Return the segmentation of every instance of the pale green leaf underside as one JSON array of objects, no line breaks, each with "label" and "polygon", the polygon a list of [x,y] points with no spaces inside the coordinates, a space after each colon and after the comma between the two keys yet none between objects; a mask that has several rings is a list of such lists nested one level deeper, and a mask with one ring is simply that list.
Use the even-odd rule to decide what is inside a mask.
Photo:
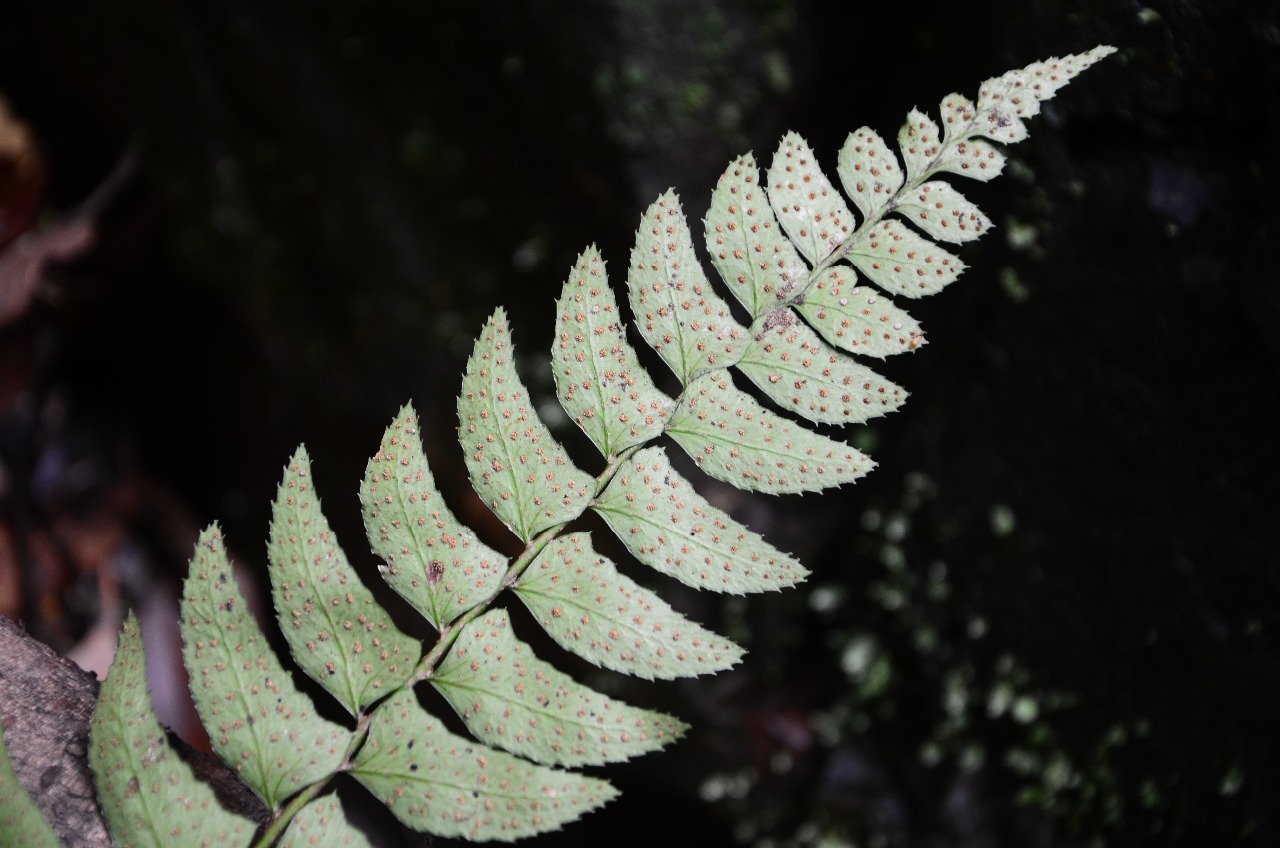
[{"label": "pale green leaf underside", "polygon": [[420,656],[419,642],[399,631],[355,573],[329,525],[313,487],[309,458],[304,448],[299,448],[287,467],[275,501],[268,548],[273,599],[278,621],[298,665],[354,715],[407,680]]},{"label": "pale green leaf underside", "polygon": [[736,366],[767,396],[782,408],[818,423],[843,424],[860,423],[898,409],[906,398],[906,391],[827,344],[806,324],[787,309],[789,319],[761,332],[748,348]]},{"label": "pale green leaf underside", "polygon": [[351,735],[347,730],[318,716],[308,697],[299,691],[260,631],[236,583],[219,530],[214,526],[201,533],[184,587],[181,606],[184,659],[195,704],[215,750],[272,809],[297,791],[332,774],[342,761]]},{"label": "pale green leaf underside", "polygon": [[575,533],[563,536],[544,548],[520,578],[514,590],[547,632],[561,646],[598,666],[648,679],[673,679],[717,672],[734,666],[744,653],[740,647],[680,615],[658,596],[618,572],[613,563],[593,550],[588,533]]},{"label": "pale green leaf underside", "polygon": [[4,740],[4,732],[0,727],[0,848],[60,848],[63,844],[41,813],[35,802],[22,785],[15,771]]},{"label": "pale green leaf underside", "polygon": [[[575,467],[538,418],[516,371],[505,312],[497,310],[474,347],[458,403],[460,437],[473,486],[486,503],[523,541],[560,527],[591,506],[640,561],[695,587],[737,593],[781,588],[805,579],[805,569],[700,497],[649,441],[666,431],[707,473],[740,487],[773,493],[815,491],[853,480],[873,466],[864,455],[768,410],[732,385],[727,369],[735,364],[777,405],[815,423],[850,424],[898,407],[906,393],[840,352],[882,357],[923,344],[920,326],[885,295],[859,285],[855,269],[881,289],[914,298],[937,292],[963,272],[964,263],[932,242],[967,243],[990,229],[991,220],[947,183],[925,181],[942,171],[985,181],[1001,173],[1006,157],[996,145],[1026,138],[1024,122],[1075,75],[1115,50],[1101,46],[1087,53],[1040,62],[984,82],[976,104],[959,94],[943,98],[938,121],[914,109],[898,136],[902,160],[867,127],[851,134],[839,154],[839,179],[864,218],[864,231],[800,135],[785,136],[769,167],[768,191],[750,154],[731,163],[713,194],[704,240],[718,273],[751,315],[756,336],[738,323],[703,273],[679,200],[669,191],[644,213],[626,281],[637,328],[686,388],[678,403],[660,393],[638,363],[594,247],[580,257],[559,301],[553,363],[561,404],[609,460],[625,456],[605,490],[593,500],[597,482]],[[624,705],[582,687],[539,659],[511,633],[506,612],[491,609],[467,625],[431,677],[476,735],[527,759],[451,734],[403,688],[420,648],[395,628],[351,570],[310,488],[308,458],[299,450],[279,490],[270,542],[274,601],[287,638],[301,665],[355,715],[385,694],[350,772],[408,825],[440,836],[509,841],[557,828],[615,797],[608,782],[538,764],[587,765],[625,759],[662,746],[685,730],[677,719]],[[353,735],[316,715],[259,631],[236,585],[217,527],[201,535],[181,601],[184,654],[196,703],[215,749],[272,808],[342,768]],[[588,533],[548,534],[513,589],[557,643],[598,665],[648,678],[676,678],[730,667],[742,656],[740,648],[684,618],[592,550]],[[169,748],[151,707],[137,621],[130,615],[95,714],[90,758],[104,810],[117,842],[126,845],[247,844],[255,824],[224,811]],[[440,629],[495,597],[508,563],[457,522],[439,496],[426,461],[410,406],[391,425],[361,487],[366,530],[389,583]],[[280,845],[369,844],[330,794],[301,809]],[[27,797],[0,761],[0,794]],[[0,799],[0,828],[9,839],[13,812]],[[33,823],[35,841],[52,837]]]},{"label": "pale green leaf underside", "polygon": [[[430,680],[456,710],[472,733],[481,741],[542,764],[572,767],[622,761],[660,748],[680,737],[688,726],[671,716],[632,707],[593,691],[533,655],[532,649],[512,634],[506,610],[497,609],[468,623]],[[580,614],[588,623],[594,611]]]},{"label": "pale green leaf underside", "polygon": [[912,317],[895,305],[890,297],[879,290],[868,286],[857,286],[857,272],[848,266],[834,266],[825,270],[796,305],[797,311],[832,345],[842,350],[879,358],[915,349],[925,343],[922,329]]},{"label": "pale green leaf underside", "polygon": [[837,172],[844,188],[865,218],[870,218],[880,212],[903,184],[903,172],[893,151],[876,132],[867,127],[862,127],[849,135],[839,152]]},{"label": "pale green leaf underside", "polygon": [[618,792],[603,780],[537,765],[446,731],[442,723],[421,708],[411,690],[402,690],[381,706],[374,717],[367,740],[356,757],[350,773],[391,809],[393,814],[411,828],[444,837],[461,837],[476,841],[511,841],[558,828],[611,800]]},{"label": "pale green leaf underside", "polygon": [[947,145],[935,165],[934,172],[949,172],[984,182],[989,181],[1000,175],[1006,162],[1006,156],[993,145],[983,140],[970,138]]},{"label": "pale green leaf underside", "polygon": [[726,372],[705,375],[688,389],[680,410],[670,419],[667,432],[707,474],[744,489],[775,494],[818,491],[851,482],[867,473],[875,463],[852,447],[809,430],[764,408],[748,395],[733,386]]},{"label": "pale green leaf underside", "polygon": [[784,136],[775,154],[768,175],[769,201],[783,228],[801,254],[812,264],[824,259],[855,230],[855,221],[843,198],[820,169],[813,153],[804,139],[793,131]]},{"label": "pale green leaf underside", "polygon": [[886,220],[878,224],[851,246],[847,254],[847,259],[874,284],[887,291],[894,291],[913,298],[934,294],[953,281],[963,272],[965,265],[961,260],[895,220]]},{"label": "pale green leaf underside", "polygon": [[928,235],[942,241],[959,244],[979,239],[992,225],[990,219],[948,183],[940,181],[929,181],[904,194],[899,200],[896,211]]},{"label": "pale green leaf underside", "polygon": [[778,223],[761,184],[759,171],[751,153],[732,161],[718,181],[705,222],[705,243],[713,265],[733,295],[747,308],[753,321],[791,293],[793,288],[805,282],[809,269]]},{"label": "pale green leaf underside", "polygon": [[350,823],[337,796],[331,793],[322,796],[308,804],[293,818],[277,848],[372,848],[372,844],[364,834]]},{"label": "pale green leaf underside", "polygon": [[625,335],[625,320],[620,313],[606,277],[605,267],[594,245],[578,257],[557,304],[557,320],[552,355],[554,377],[561,406],[607,458],[628,447],[643,443],[660,435],[674,401],[658,390],[650,376],[641,366]]},{"label": "pale green leaf underside", "polygon": [[[780,589],[801,582],[808,573],[799,563],[767,543],[764,539],[707,502],[689,482],[676,473],[662,448],[648,447],[631,456],[596,501],[595,508],[626,547],[639,561],[692,587],[737,594]],[[711,643],[699,647],[702,656],[711,659],[724,648]]]},{"label": "pale green leaf underside", "polygon": [[1026,137],[1026,130],[1022,120],[1039,114],[1041,102],[1046,101],[1078,74],[1103,58],[1115,52],[1115,47],[1099,46],[1085,53],[1045,60],[985,81],[980,88],[972,131],[1000,142],[1011,143]]},{"label": "pale green leaf underside", "polygon": [[114,659],[99,694],[92,725],[90,759],[99,804],[116,846],[147,846],[161,848],[190,845],[247,846],[256,831],[256,823],[221,808],[211,788],[197,780],[189,766],[174,753],[155,715],[147,687],[145,654],[137,619],[131,612],[124,623]]},{"label": "pale green leaf underside", "polygon": [[630,304],[637,328],[643,337],[685,385],[704,372],[725,367],[734,362],[749,339],[749,332],[732,317],[728,303],[718,296],[705,276],[694,250],[688,225],[675,193],[667,192],[651,205],[643,216],[632,253],[627,282]]},{"label": "pale green leaf underside", "polygon": [[941,152],[941,134],[938,126],[928,115],[916,109],[912,109],[908,114],[907,121],[899,131],[898,142],[906,169],[907,179],[913,182],[919,180],[929,171],[931,166]]},{"label": "pale green leaf underside", "polygon": [[951,93],[940,102],[939,110],[942,121],[943,141],[946,146],[970,130],[976,112],[974,103],[966,96],[956,93]]},{"label": "pale green leaf underside", "polygon": [[576,517],[586,508],[593,491],[593,479],[575,467],[537,415],[527,391],[516,372],[513,347],[504,310],[499,309],[489,318],[469,360],[458,403],[459,435],[472,484],[485,503],[524,542],[542,531]]},{"label": "pale green leaf underside", "polygon": [[507,569],[507,559],[480,541],[472,530],[459,522],[445,504],[431,473],[418,429],[418,419],[411,404],[404,405],[386,430],[377,453],[369,460],[361,486],[360,495],[366,533],[372,549],[386,563],[379,568],[385,581],[439,629],[479,603],[493,592]]}]

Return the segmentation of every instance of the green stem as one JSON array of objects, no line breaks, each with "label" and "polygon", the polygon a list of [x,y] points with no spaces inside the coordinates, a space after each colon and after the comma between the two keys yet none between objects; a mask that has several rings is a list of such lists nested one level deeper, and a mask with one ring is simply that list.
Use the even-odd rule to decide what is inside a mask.
[{"label": "green stem", "polygon": [[258,841],[254,844],[254,848],[268,848],[272,845],[282,836],[294,817],[327,786],[330,778],[326,778],[310,785],[294,796],[266,827]]},{"label": "green stem", "polygon": [[[253,848],[269,848],[280,839],[296,815],[325,789],[334,775],[331,774],[305,788],[291,798],[286,806],[278,812],[265,828],[260,838],[253,844]],[[348,744],[343,763],[334,774],[347,770],[350,766],[353,758],[363,744],[370,727],[371,713],[363,713],[357,720],[357,726]]]}]

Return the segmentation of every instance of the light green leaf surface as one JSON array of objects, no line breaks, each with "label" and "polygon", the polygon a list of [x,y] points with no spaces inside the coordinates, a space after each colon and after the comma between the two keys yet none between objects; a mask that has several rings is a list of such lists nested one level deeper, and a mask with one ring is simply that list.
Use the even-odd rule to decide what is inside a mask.
[{"label": "light green leaf surface", "polygon": [[737,366],[762,392],[782,408],[815,422],[837,424],[860,423],[898,409],[908,394],[900,387],[827,344],[806,324],[787,309],[789,320],[762,331],[747,349]]},{"label": "light green leaf surface", "polygon": [[934,294],[953,281],[963,272],[966,265],[959,259],[895,220],[879,222],[870,232],[860,236],[847,255],[850,262],[880,288],[914,298]]},{"label": "light green leaf surface", "polygon": [[674,401],[658,390],[649,374],[643,369],[625,335],[625,323],[607,281],[604,263],[594,245],[578,257],[557,304],[557,320],[552,351],[553,371],[561,406],[607,458],[623,449],[649,441],[661,433]]},{"label": "light green leaf surface", "polygon": [[1099,46],[1087,52],[1034,63],[1022,69],[1011,71],[983,83],[980,88],[972,131],[996,141],[1014,143],[1026,137],[1027,133],[1023,120],[1039,113],[1041,103],[1050,99],[1075,76],[1098,61],[1115,52],[1115,47]]},{"label": "light green leaf surface", "polygon": [[309,803],[294,817],[277,848],[373,848],[369,839],[349,822],[337,796],[331,793],[322,796]]},{"label": "light green leaf surface", "polygon": [[214,749],[273,810],[297,791],[332,774],[343,760],[351,735],[347,730],[318,716],[308,697],[299,691],[260,631],[234,578],[220,531],[215,525],[202,532],[184,584],[181,607],[184,659],[195,704]]},{"label": "light green leaf surface", "polygon": [[944,147],[949,146],[956,140],[970,131],[972,123],[976,115],[976,108],[973,102],[962,94],[953,93],[942,99],[939,108],[943,135]]},{"label": "light green leaf surface", "polygon": [[[688,726],[671,716],[629,706],[593,691],[533,655],[532,649],[512,634],[506,610],[497,609],[468,623],[430,679],[455,709],[473,735],[481,741],[542,764],[572,767],[622,761],[658,749],[680,737]],[[589,621],[594,611],[579,615]]]},{"label": "light green leaf surface", "polygon": [[804,139],[794,132],[789,132],[783,138],[774,156],[768,175],[768,190],[770,203],[782,226],[801,254],[812,264],[824,259],[855,230],[855,221],[843,198],[821,170],[813,153]]},{"label": "light green leaf surface", "polygon": [[979,239],[992,225],[990,219],[948,183],[940,181],[929,181],[906,193],[899,199],[897,211],[914,225],[933,238],[950,243],[963,243]]},{"label": "light green leaf surface", "polygon": [[364,524],[371,549],[386,562],[379,569],[385,581],[439,629],[482,601],[496,589],[507,568],[507,559],[480,541],[472,530],[460,523],[446,505],[433,478],[422,444],[416,413],[410,404],[404,405],[387,428],[377,453],[368,461],[360,492]]},{"label": "light green leaf surface", "polygon": [[627,282],[630,303],[637,330],[686,386],[700,373],[729,366],[737,359],[749,338],[749,332],[732,317],[728,303],[718,296],[705,276],[693,248],[690,231],[678,199],[673,192],[667,192],[651,205],[643,216],[632,253]]},{"label": "light green leaf surface", "polygon": [[[676,473],[662,448],[649,447],[630,457],[597,500],[595,509],[634,556],[643,563],[692,587],[737,594],[779,589],[800,583],[808,573],[800,564],[706,501],[689,482]],[[711,644],[697,647],[708,659],[723,649]]]},{"label": "light green leaf surface", "polygon": [[732,161],[718,181],[705,222],[705,243],[713,264],[731,292],[748,310],[753,320],[774,307],[807,279],[809,269],[781,228],[766,196],[754,158],[750,153]]},{"label": "light green leaf surface", "polygon": [[[1028,137],[1029,133],[1027,126],[1021,120],[1011,119],[1008,112],[1003,110],[993,110],[983,114],[975,124],[975,133],[1007,145],[1019,142]],[[1038,102],[1035,105],[1038,112]]]},{"label": "light green leaf surface", "polygon": [[476,841],[512,841],[538,833],[554,830],[615,798],[617,791],[604,780],[532,764],[506,753],[447,732],[442,723],[419,706],[412,691],[404,690],[385,702],[374,716],[370,732],[351,769],[351,774],[387,805],[395,816],[411,828],[444,837],[460,837]]},{"label": "light green leaf surface", "polygon": [[907,179],[913,181],[920,179],[928,172],[941,151],[941,140],[939,127],[929,116],[914,108],[909,113],[906,122],[899,131],[898,142],[905,163]]},{"label": "light green leaf surface", "polygon": [[903,172],[893,151],[876,132],[867,127],[862,127],[848,136],[838,155],[838,174],[844,188],[865,218],[869,218],[879,213],[903,184],[904,178]]},{"label": "light green leaf surface", "polygon": [[726,372],[705,375],[687,391],[682,405],[670,421],[667,432],[707,474],[744,489],[775,494],[819,491],[855,480],[868,472],[875,463],[852,447],[809,430],[764,408],[748,395],[733,386]]},{"label": "light green leaf surface", "polygon": [[35,802],[22,785],[15,771],[5,743],[3,729],[0,727],[0,848],[60,848],[63,844],[41,813]]},{"label": "light green leaf surface", "polygon": [[878,358],[916,349],[925,343],[923,332],[916,320],[896,306],[888,295],[870,286],[857,286],[857,271],[846,266],[834,266],[824,271],[796,305],[796,309],[830,344],[842,350]]},{"label": "light green leaf surface", "polygon": [[489,318],[469,360],[458,403],[459,435],[472,484],[485,503],[521,539],[526,542],[541,531],[574,518],[585,509],[594,490],[593,478],[576,468],[536,414],[528,392],[516,373],[514,361],[515,352],[504,311],[500,308]]},{"label": "light green leaf surface", "polygon": [[619,573],[613,563],[593,550],[588,533],[575,533],[560,537],[545,548],[521,576],[514,590],[557,644],[599,666],[648,679],[673,679],[717,672],[734,666],[744,653],[740,647],[680,615],[655,594]]},{"label": "light green leaf surface", "polygon": [[355,573],[329,525],[313,487],[308,454],[300,447],[288,464],[275,501],[268,548],[273,599],[279,623],[297,664],[354,715],[407,680],[420,656],[420,643],[399,631]]},{"label": "light green leaf surface", "polygon": [[985,141],[970,138],[946,145],[941,156],[935,165],[934,172],[949,172],[984,182],[989,181],[1000,175],[1006,162],[1006,156],[993,145]]},{"label": "light green leaf surface", "polygon": [[247,846],[256,831],[256,823],[221,808],[211,788],[197,780],[189,766],[176,755],[155,715],[147,687],[145,654],[137,619],[131,612],[124,624],[113,661],[100,691],[92,723],[90,755],[98,802],[116,845],[158,848],[193,845],[224,846]]}]

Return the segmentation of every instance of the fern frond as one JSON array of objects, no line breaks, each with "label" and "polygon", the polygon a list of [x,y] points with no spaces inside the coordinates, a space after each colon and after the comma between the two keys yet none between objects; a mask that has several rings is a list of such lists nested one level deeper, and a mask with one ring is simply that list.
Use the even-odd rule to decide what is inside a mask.
[{"label": "fern frond", "polygon": [[[562,535],[542,551],[514,586],[514,591],[551,637],[562,647],[599,666],[648,679],[674,679],[718,672],[734,666],[743,654],[742,649],[677,613],[662,598],[619,573],[612,562],[594,551],[587,533]],[[726,575],[717,589],[729,583]]]},{"label": "fern frond", "polygon": [[460,837],[478,841],[510,841],[560,827],[611,800],[617,793],[606,781],[537,765],[448,732],[440,721],[420,707],[412,691],[404,688],[379,707],[369,734],[350,768],[351,775],[385,803],[394,815],[409,827],[446,837]]},{"label": "fern frond", "polygon": [[795,560],[772,547],[766,541],[706,501],[673,467],[661,447],[647,447],[628,458],[593,506],[632,554],[645,564],[692,587],[733,593],[756,592],[792,586],[804,579],[808,572]]},{"label": "fern frond", "polygon": [[[599,666],[648,679],[691,677],[732,667],[742,656],[741,648],[683,616],[593,550],[589,534],[569,529],[587,510],[594,510],[639,563],[696,588],[737,594],[791,587],[807,577],[802,565],[699,495],[653,441],[666,434],[705,474],[744,489],[772,493],[816,492],[857,480],[874,466],[869,457],[812,426],[857,424],[900,408],[907,393],[853,356],[883,358],[922,346],[921,326],[889,296],[917,298],[941,291],[965,271],[962,259],[937,244],[964,245],[991,229],[991,220],[940,175],[991,180],[1005,164],[999,147],[1026,137],[1025,120],[1075,75],[1114,50],[1103,48],[1038,64],[984,82],[976,102],[950,94],[935,118],[913,109],[897,137],[898,153],[865,126],[850,135],[837,155],[838,190],[802,137],[788,132],[763,175],[750,153],[731,161],[713,192],[702,238],[716,276],[748,315],[743,325],[703,268],[677,194],[667,191],[642,216],[625,281],[636,330],[679,379],[675,399],[660,391],[632,348],[599,251],[590,246],[578,258],[557,301],[552,360],[558,400],[600,453],[605,468],[594,476],[576,465],[543,422],[518,375],[506,314],[496,309],[474,344],[458,400],[459,438],[472,487],[524,546],[510,561],[487,546],[448,509],[433,479],[410,405],[401,408],[369,463],[360,490],[365,527],[384,580],[439,632],[425,652],[393,624],[351,568],[319,507],[305,450],[292,457],[276,499],[269,550],[276,611],[294,659],[351,714],[349,727],[321,718],[268,646],[239,593],[216,525],[202,535],[183,591],[183,649],[197,706],[217,751],[274,811],[258,844],[299,844],[327,820],[358,844],[327,785],[346,770],[412,828],[447,837],[508,841],[554,829],[605,803],[617,793],[606,781],[562,769],[619,761],[661,748],[683,733],[682,721],[601,696],[534,656],[495,601],[509,587],[555,643]],[[130,618],[95,720],[93,765],[112,832],[123,843],[161,844],[160,829],[221,844],[246,844],[245,822],[212,814],[200,821],[178,821],[176,810],[210,809],[205,790],[167,752],[145,695],[138,625]],[[456,736],[418,704],[414,687],[425,680],[445,697],[475,739]],[[735,370],[778,409],[769,409],[735,384]],[[171,785],[182,801],[163,801]]]},{"label": "fern frond", "polygon": [[422,652],[417,642],[399,630],[356,576],[325,517],[311,482],[310,460],[304,448],[299,448],[286,470],[274,507],[268,550],[273,598],[278,620],[293,655],[304,671],[338,700],[355,717],[387,693],[405,684]]},{"label": "fern frond", "polygon": [[648,373],[643,370],[625,334],[625,323],[606,278],[605,265],[594,245],[580,255],[557,303],[557,319],[553,352],[554,376],[561,405],[605,457],[615,457],[620,451],[649,441],[660,435],[673,409],[673,401],[659,390]]},{"label": "fern frond", "polygon": [[532,400],[515,370],[514,351],[504,310],[498,309],[491,317],[469,360],[458,405],[459,433],[472,485],[491,510],[525,543],[541,532],[565,523],[583,512],[595,490],[588,475],[575,466],[534,412]]},{"label": "fern frond", "polygon": [[[497,610],[468,624],[432,676],[432,684],[444,695],[476,738],[541,764],[570,767],[618,762],[662,747],[682,735],[687,726],[670,716],[631,707],[582,687],[566,675],[533,656],[531,648],[513,636],[505,610]],[[591,618],[595,608],[579,617]]]},{"label": "fern frond", "polygon": [[[202,534],[184,586],[181,607],[184,662],[190,676],[193,699],[214,751],[235,769],[247,785],[274,811],[302,788],[328,778],[339,768],[354,737],[351,731],[318,715],[309,697],[299,690],[260,630],[234,578],[221,533],[215,525]],[[327,634],[330,639],[345,637],[341,630]]]},{"label": "fern frond", "polygon": [[255,823],[223,810],[209,787],[197,781],[191,769],[171,747],[155,715],[147,687],[146,666],[141,633],[136,617],[131,612],[123,625],[117,649],[95,709],[91,737],[90,760],[100,805],[115,842],[124,845],[170,848],[175,845],[247,846],[256,828]]},{"label": "fern frond", "polygon": [[384,561],[379,570],[385,580],[438,630],[498,592],[506,567],[506,558],[480,541],[474,532],[455,518],[437,488],[422,446],[416,414],[411,404],[404,405],[388,427],[377,453],[370,459],[359,491],[365,528],[372,551]]},{"label": "fern frond", "polygon": [[[63,844],[49,823],[42,817],[39,807],[20,781],[9,753],[5,733],[13,731],[0,727],[0,832],[9,840],[8,844],[24,846],[31,848],[59,848]],[[117,811],[113,810],[112,815],[116,815]]]}]

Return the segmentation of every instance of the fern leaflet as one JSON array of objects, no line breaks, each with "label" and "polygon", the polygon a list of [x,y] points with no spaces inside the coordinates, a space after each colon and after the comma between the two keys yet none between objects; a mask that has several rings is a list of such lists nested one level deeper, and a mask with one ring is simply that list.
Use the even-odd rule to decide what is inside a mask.
[{"label": "fern leaflet", "polygon": [[[457,520],[434,483],[409,405],[396,414],[367,470],[360,492],[366,533],[386,579],[439,633],[426,650],[395,627],[351,568],[319,507],[303,449],[290,460],[276,500],[269,551],[276,613],[297,664],[345,708],[353,720],[343,725],[321,718],[266,643],[238,590],[216,525],[201,535],[183,593],[184,653],[198,709],[217,751],[273,811],[256,844],[302,844],[330,825],[329,836],[361,844],[327,787],[337,773],[347,771],[410,827],[440,836],[509,841],[556,828],[609,801],[617,792],[605,781],[566,769],[632,758],[670,743],[686,729],[679,719],[626,705],[588,689],[535,656],[514,634],[499,598],[508,587],[556,643],[599,666],[648,679],[689,677],[729,668],[743,655],[739,647],[676,612],[593,550],[590,536],[567,525],[594,509],[637,561],[696,588],[740,594],[790,587],[806,577],[803,566],[700,496],[653,440],[666,433],[708,475],[754,492],[815,492],[854,481],[872,468],[870,458],[808,425],[861,423],[901,407],[906,392],[850,355],[884,358],[922,345],[920,325],[892,299],[932,295],[956,280],[966,266],[937,242],[962,246],[989,231],[991,221],[940,174],[990,180],[1004,167],[999,145],[1020,142],[1043,101],[1114,48],[1102,48],[1029,66],[983,83],[976,103],[953,93],[939,107],[940,122],[914,109],[897,137],[899,155],[868,127],[852,132],[837,156],[838,190],[801,136],[788,132],[763,175],[749,153],[731,162],[713,192],[702,239],[716,274],[750,319],[741,324],[700,263],[679,199],[669,191],[644,212],[627,269],[626,289],[637,332],[679,378],[679,397],[665,396],[638,362],[597,249],[587,248],[572,268],[559,299],[552,359],[559,402],[603,457],[604,469],[594,476],[576,466],[537,415],[518,374],[506,314],[495,310],[474,346],[458,398],[459,437],[473,489],[524,546],[509,562]],[[110,828],[120,844],[249,844],[251,825],[221,810],[170,751],[149,706],[136,621],[130,617],[94,719],[93,768]],[[444,696],[476,739],[457,737],[418,704],[414,687],[425,680]],[[735,370],[781,411],[768,409],[737,386]]]}]

